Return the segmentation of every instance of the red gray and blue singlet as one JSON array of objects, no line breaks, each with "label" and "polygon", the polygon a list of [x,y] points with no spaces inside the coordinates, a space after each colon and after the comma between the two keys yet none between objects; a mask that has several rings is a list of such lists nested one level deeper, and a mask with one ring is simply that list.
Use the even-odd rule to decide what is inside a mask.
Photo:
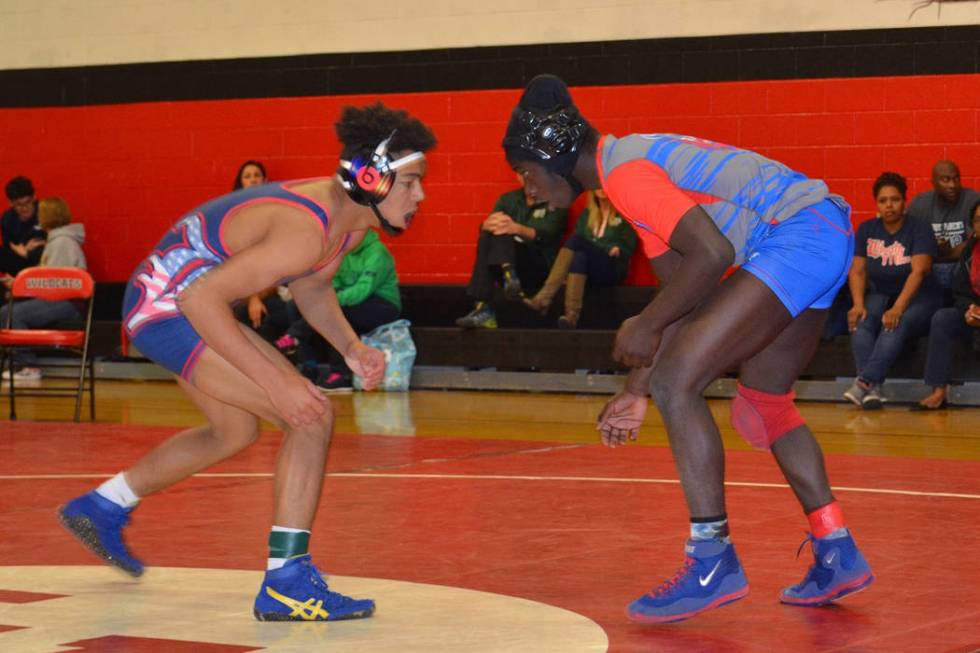
[{"label": "red gray and blue singlet", "polygon": [[635,228],[648,258],[655,258],[669,250],[670,237],[683,215],[698,204],[735,248],[735,264],[755,275],[773,290],[794,317],[807,308],[827,308],[846,278],[853,252],[853,239],[848,206],[841,197],[831,194],[823,181],[810,179],[780,163],[750,151],[692,137],[669,134],[647,134],[622,137],[605,136],[598,145],[597,162],[602,187],[616,208]]},{"label": "red gray and blue singlet", "polygon": [[[177,296],[194,281],[233,255],[224,238],[224,230],[233,218],[243,210],[256,204],[276,203],[303,210],[319,223],[325,241],[329,232],[329,220],[324,207],[311,198],[290,189],[303,181],[294,181],[261,185],[231,193],[208,202],[188,213],[165,234],[148,257],[138,265],[129,282],[124,299],[123,324],[129,339],[144,355],[184,378],[188,378],[204,346],[201,338],[179,310]],[[324,261],[307,274],[322,268],[331,261]],[[346,240],[335,256],[341,254],[347,245]],[[283,279],[279,283],[288,283],[292,279]]]}]

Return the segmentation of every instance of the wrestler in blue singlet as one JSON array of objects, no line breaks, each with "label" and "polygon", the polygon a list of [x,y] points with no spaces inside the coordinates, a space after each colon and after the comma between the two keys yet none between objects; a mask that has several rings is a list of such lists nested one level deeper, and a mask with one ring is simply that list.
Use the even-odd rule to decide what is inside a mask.
[{"label": "wrestler in blue singlet", "polygon": [[692,207],[699,204],[733,246],[735,253],[734,265],[742,267],[768,285],[794,317],[809,308],[828,308],[847,277],[854,246],[849,207],[841,197],[830,193],[824,181],[810,179],[780,163],[750,151],[694,137],[669,134],[648,134],[602,138],[597,151],[597,166],[604,191],[623,216],[636,228],[648,258],[654,258],[669,250],[668,241],[681,218]]},{"label": "wrestler in blue singlet", "polygon": [[[162,238],[148,257],[139,264],[128,283],[123,304],[124,326],[126,335],[142,354],[183,378],[189,378],[195,363],[204,347],[204,342],[177,306],[177,296],[195,280],[233,255],[224,242],[223,229],[237,213],[257,203],[278,203],[306,211],[320,223],[325,240],[329,232],[329,219],[323,207],[311,198],[289,188],[301,182],[293,181],[261,185],[237,191],[212,200],[194,209],[174,225]],[[326,260],[306,274],[314,272],[331,262]],[[344,252],[349,236],[334,256]],[[287,283],[293,279],[283,279],[280,283]]]}]

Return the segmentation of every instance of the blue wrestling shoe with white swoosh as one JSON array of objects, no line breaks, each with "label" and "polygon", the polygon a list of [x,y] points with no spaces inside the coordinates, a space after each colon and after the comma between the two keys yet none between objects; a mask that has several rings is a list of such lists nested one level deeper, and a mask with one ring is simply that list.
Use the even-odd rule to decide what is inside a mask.
[{"label": "blue wrestling shoe with white swoosh", "polygon": [[291,559],[281,568],[267,571],[254,605],[254,617],[260,621],[331,621],[369,617],[374,613],[375,607],[374,601],[369,599],[354,599],[330,590],[324,578],[312,562],[309,553]]},{"label": "blue wrestling shoe with white swoosh", "polygon": [[815,538],[811,536],[800,546],[801,551],[807,542],[811,543],[814,561],[803,580],[798,584],[784,589],[780,598],[781,602],[794,605],[815,607],[825,605],[866,588],[875,580],[872,572],[849,532],[845,530],[843,537],[829,538]]},{"label": "blue wrestling shoe with white swoosh", "polygon": [[686,558],[683,566],[673,577],[647,594],[632,602],[627,609],[627,616],[633,621],[645,623],[666,623],[684,620],[704,611],[722,606],[744,597],[749,593],[748,583],[732,544],[717,540],[688,540],[685,548]]}]

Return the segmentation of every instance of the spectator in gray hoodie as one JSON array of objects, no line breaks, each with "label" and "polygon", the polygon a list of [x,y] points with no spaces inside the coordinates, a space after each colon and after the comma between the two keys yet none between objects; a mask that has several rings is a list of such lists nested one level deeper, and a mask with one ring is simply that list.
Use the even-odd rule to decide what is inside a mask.
[{"label": "spectator in gray hoodie", "polygon": [[[57,196],[40,200],[38,207],[38,224],[47,234],[47,241],[40,260],[40,267],[76,267],[84,269],[88,266],[81,246],[85,238],[84,225],[71,222],[71,214],[66,202]],[[8,303],[0,313],[0,325],[7,326],[8,317],[12,317],[10,324],[12,329],[36,329],[63,322],[81,320],[83,316],[77,303],[71,300],[51,301],[36,299],[28,299],[21,301]],[[19,381],[41,379],[41,370],[35,366],[37,357],[29,353],[22,353],[15,358],[15,366],[20,368],[15,374],[15,379]],[[12,277],[3,281],[8,287],[12,282]]]}]

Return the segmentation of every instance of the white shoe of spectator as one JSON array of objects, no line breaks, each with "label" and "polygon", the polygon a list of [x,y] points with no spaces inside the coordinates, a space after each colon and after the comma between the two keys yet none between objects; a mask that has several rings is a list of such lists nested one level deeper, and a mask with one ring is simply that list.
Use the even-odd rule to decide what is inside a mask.
[{"label": "white shoe of spectator", "polygon": [[843,397],[861,408],[865,395],[866,396],[870,388],[864,387],[856,378],[852,385],[843,393]]},{"label": "white shoe of spectator", "polygon": [[15,382],[20,381],[34,381],[42,379],[42,372],[40,368],[32,367],[25,367],[14,373]]}]

